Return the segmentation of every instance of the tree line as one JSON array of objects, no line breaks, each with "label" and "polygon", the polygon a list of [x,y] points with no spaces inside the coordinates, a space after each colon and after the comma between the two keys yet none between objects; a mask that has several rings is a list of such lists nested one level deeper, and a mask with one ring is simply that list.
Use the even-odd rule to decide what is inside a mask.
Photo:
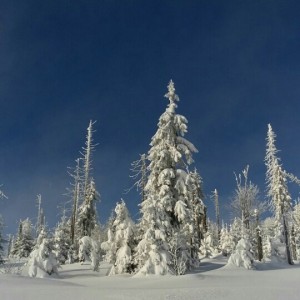
[{"label": "tree line", "polygon": [[[218,190],[214,190],[211,197],[215,207],[215,216],[213,220],[207,217],[207,211],[200,173],[193,167],[193,153],[197,152],[196,147],[184,137],[187,132],[187,118],[176,113],[179,98],[175,91],[174,83],[170,81],[166,97],[168,101],[167,107],[159,119],[156,131],[151,140],[149,152],[140,155],[139,159],[132,163],[132,177],[135,181],[133,186],[139,190],[141,197],[139,205],[141,216],[139,220],[133,221],[124,201],[118,202],[107,223],[103,226],[99,222],[96,205],[100,198],[93,176],[93,155],[96,145],[93,140],[94,126],[95,122],[91,121],[87,129],[86,141],[74,168],[69,170],[72,182],[68,190],[71,206],[71,213],[63,212],[61,219],[52,232],[47,228],[40,194],[38,198],[38,207],[37,222],[34,227],[28,218],[20,221],[16,236],[9,238],[8,249],[8,257],[29,258],[30,276],[37,276],[42,272],[50,274],[57,271],[58,265],[80,261],[91,260],[93,269],[97,271],[101,258],[112,264],[110,275],[125,273],[132,273],[138,276],[150,274],[163,275],[168,274],[181,275],[192,269],[197,268],[202,257],[209,257],[221,254],[236,262],[241,249],[247,253],[249,260],[248,266],[253,266],[254,261],[276,260],[292,264],[300,258],[300,204],[293,202],[288,190],[288,182],[300,182],[297,177],[284,170],[275,145],[276,135],[269,123],[268,127],[265,159],[266,173],[267,200],[261,201],[258,187],[249,180],[249,165],[239,174],[235,174],[236,187],[231,205],[231,210],[235,217],[230,224],[223,224],[221,217]],[[261,220],[262,214],[268,210],[272,212],[272,217]]]}]

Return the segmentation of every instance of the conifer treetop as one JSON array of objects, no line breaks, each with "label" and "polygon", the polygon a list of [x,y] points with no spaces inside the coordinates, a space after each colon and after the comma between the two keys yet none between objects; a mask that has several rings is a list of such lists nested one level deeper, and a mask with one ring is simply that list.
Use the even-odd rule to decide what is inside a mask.
[{"label": "conifer treetop", "polygon": [[168,85],[168,93],[164,96],[169,99],[170,103],[170,104],[176,102],[174,101],[179,101],[179,98],[177,94],[175,94],[175,86],[173,81],[171,79]]}]

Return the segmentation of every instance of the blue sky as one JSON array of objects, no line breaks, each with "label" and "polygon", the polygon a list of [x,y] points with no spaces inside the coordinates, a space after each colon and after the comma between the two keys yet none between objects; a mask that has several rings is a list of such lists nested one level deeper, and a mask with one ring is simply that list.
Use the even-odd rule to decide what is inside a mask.
[{"label": "blue sky", "polygon": [[[155,132],[158,119],[168,103],[164,96],[169,79],[174,80],[180,100],[177,112],[189,119],[189,131],[186,137],[198,147],[199,153],[194,156],[195,165],[203,177],[205,194],[209,195],[215,187],[219,190],[223,218],[228,219],[227,205],[235,187],[234,171],[239,172],[249,163],[251,180],[259,186],[264,198],[264,155],[267,124],[271,123],[278,137],[277,146],[285,168],[299,176],[299,159],[300,63],[300,28],[299,15],[300,3],[296,1],[175,1],[112,1],[55,0],[33,1],[0,0],[0,144],[0,182],[9,199],[0,202],[0,211],[6,222],[6,232],[15,232],[18,220],[30,217],[35,222],[36,212],[35,195],[41,194],[48,224],[51,228],[58,220],[58,206],[68,199],[63,195],[70,181],[66,168],[74,165],[84,141],[89,119],[96,120],[94,138],[98,145],[94,157],[94,177],[102,199],[98,206],[101,223],[106,220],[115,204],[123,196],[134,218],[138,216],[139,195],[133,191],[125,196],[123,191],[131,186],[130,163],[138,158],[139,154],[148,151],[151,138]],[[214,217],[211,202],[207,197],[209,216]],[[290,187],[294,198],[298,196],[298,188]]]}]

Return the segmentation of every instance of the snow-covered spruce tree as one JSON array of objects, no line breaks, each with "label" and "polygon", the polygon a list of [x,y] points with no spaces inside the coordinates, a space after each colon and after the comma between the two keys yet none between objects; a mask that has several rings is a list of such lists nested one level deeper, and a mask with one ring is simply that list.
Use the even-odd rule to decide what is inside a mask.
[{"label": "snow-covered spruce tree", "polygon": [[54,252],[59,263],[64,265],[67,261],[71,263],[73,260],[73,258],[71,254],[71,246],[70,229],[70,225],[64,213],[61,219],[61,220],[57,225],[54,232],[53,243]]},{"label": "snow-covered spruce tree", "polygon": [[[212,220],[208,219],[207,222],[207,231],[211,237],[212,241],[212,243],[214,250],[215,254],[217,251],[219,254],[220,250],[219,248],[220,240],[220,233],[218,231],[218,227],[217,223],[213,222]],[[205,237],[205,234],[204,235]]]},{"label": "snow-covered spruce tree", "polygon": [[18,230],[17,236],[14,242],[12,249],[10,250],[10,254],[12,257],[21,258],[27,258],[30,254],[34,246],[33,231],[33,227],[31,222],[29,218],[28,218],[24,220],[20,220]]},{"label": "snow-covered spruce tree", "polygon": [[116,217],[114,212],[116,211],[112,210],[111,214],[106,224],[105,225],[104,231],[103,231],[105,235],[103,240],[105,241],[101,243],[101,248],[105,253],[103,257],[104,257],[104,261],[105,261],[112,264],[115,262],[116,258],[116,246],[114,241],[115,229],[113,225],[114,222]]},{"label": "snow-covered spruce tree", "polygon": [[[170,251],[170,245],[176,241],[180,240],[179,248],[176,252],[179,260],[183,257],[191,257],[191,246],[189,238],[193,229],[192,204],[192,200],[189,193],[190,187],[186,182],[187,177],[186,166],[192,163],[192,153],[197,151],[193,145],[183,137],[187,130],[187,121],[185,117],[179,115],[175,112],[179,99],[175,92],[174,83],[171,81],[168,86],[168,92],[165,97],[170,101],[166,110],[159,119],[158,129],[151,141],[148,156],[150,163],[148,167],[149,175],[145,190],[146,195],[145,199],[141,204],[141,212],[142,216],[140,226],[143,236],[137,247],[136,252],[135,259],[138,265],[137,275],[155,274],[160,275],[176,273],[172,257]],[[187,258],[186,263],[187,268],[191,268],[191,260]]]},{"label": "snow-covered spruce tree", "polygon": [[93,126],[96,122],[91,120],[87,129],[87,133],[85,146],[83,149],[83,159],[84,163],[83,167],[84,171],[83,178],[84,184],[83,188],[84,192],[84,195],[87,195],[91,179],[92,163],[92,154],[95,149],[96,145],[93,140],[93,135],[94,131]]},{"label": "snow-covered spruce tree", "polygon": [[47,238],[48,236],[48,234],[45,227],[43,226],[40,231],[39,235],[36,240],[36,243],[34,247],[35,249],[40,248],[38,247],[42,244],[43,240]]},{"label": "snow-covered spruce tree", "polygon": [[83,188],[82,171],[80,163],[81,162],[81,158],[77,158],[79,159],[76,159],[76,166],[74,170],[70,172],[69,173],[72,179],[71,188],[67,189],[68,193],[71,197],[72,201],[72,212],[70,220],[70,235],[71,243],[74,248],[76,240],[76,226],[78,214],[78,209],[80,201],[80,200],[84,198],[82,195],[83,195]]},{"label": "snow-covered spruce tree", "polygon": [[[3,243],[4,241],[2,236],[2,232],[4,224],[1,214],[0,217],[0,264],[4,263],[3,262]],[[0,199],[5,199],[3,198],[7,199],[7,197],[0,188]]]},{"label": "snow-covered spruce tree", "polygon": [[294,227],[294,234],[296,253],[296,258],[299,262],[300,260],[300,204],[299,199],[298,201],[294,207],[293,213]]},{"label": "snow-covered spruce tree", "polygon": [[256,247],[256,251],[254,251],[255,255],[255,258],[260,261],[264,260],[263,259],[263,245],[261,228],[260,223],[260,214],[258,209],[255,209],[254,212],[255,219],[255,223],[256,241],[255,239]]},{"label": "snow-covered spruce tree", "polygon": [[201,239],[203,239],[204,235],[207,230],[206,213],[206,208],[203,202],[204,196],[202,186],[202,179],[200,175],[195,168],[194,172],[188,172],[188,176],[186,182],[189,188],[189,196],[191,200],[192,205],[192,209],[193,221],[192,226],[189,227],[189,231],[187,233],[190,237],[191,256],[194,261],[198,259],[199,250],[201,243]]},{"label": "snow-covered spruce tree", "polygon": [[91,172],[92,172],[92,154],[96,146],[93,141],[93,132],[94,134],[93,126],[96,122],[90,121],[89,126],[87,129],[87,133],[85,146],[83,149],[83,174],[82,178],[83,192],[83,196],[82,203],[79,204],[78,210],[78,214],[76,220],[75,227],[77,228],[78,234],[77,239],[87,236],[91,237],[93,230],[98,222],[97,216],[96,205],[96,201],[99,200],[99,194],[96,189],[94,180],[93,180]]},{"label": "snow-covered spruce tree", "polygon": [[214,203],[215,211],[215,215],[217,227],[218,241],[220,240],[221,223],[220,222],[220,212],[219,199],[219,195],[217,189],[216,189],[212,192],[212,196],[211,197]]},{"label": "snow-covered spruce tree", "polygon": [[7,254],[7,258],[9,258],[11,253],[12,247],[14,243],[14,236],[12,234],[8,234],[8,239]]},{"label": "snow-covered spruce tree", "polygon": [[222,226],[220,236],[220,241],[219,248],[222,252],[223,256],[228,256],[231,254],[235,247],[235,244],[233,236],[232,237],[230,230],[229,232],[227,226]]},{"label": "snow-covered spruce tree", "polygon": [[11,257],[17,257],[17,253],[19,252],[19,247],[20,249],[19,244],[20,246],[19,240],[21,239],[22,233],[22,220],[20,220],[18,226],[17,232],[12,245],[11,252]]},{"label": "snow-covered spruce tree", "polygon": [[40,233],[40,232],[45,225],[45,218],[43,209],[41,205],[42,205],[42,197],[39,193],[37,196],[37,205],[38,209],[37,222],[35,226],[36,228],[36,233],[35,237],[38,237]]},{"label": "snow-covered spruce tree", "polygon": [[132,253],[135,246],[134,239],[135,228],[134,224],[129,215],[128,210],[124,201],[123,200],[119,203],[117,203],[115,210],[116,217],[112,225],[112,232],[114,232],[113,240],[111,240],[106,244],[110,244],[110,247],[115,250],[115,259],[111,270],[109,275],[112,275],[126,273],[130,273],[133,271],[132,264]]},{"label": "snow-covered spruce tree", "polygon": [[214,245],[213,236],[209,229],[204,235],[203,239],[201,240],[200,253],[202,255],[205,257],[212,257],[217,254],[218,254],[218,252]]},{"label": "snow-covered spruce tree", "polygon": [[97,217],[96,206],[96,202],[98,199],[98,194],[96,190],[94,181],[92,179],[87,189],[84,202],[78,208],[77,225],[79,232],[79,237],[81,238],[85,236],[87,236],[91,237],[93,229],[95,228],[98,222]]},{"label": "snow-covered spruce tree", "polygon": [[291,255],[289,238],[288,225],[288,215],[291,210],[291,198],[288,191],[287,185],[286,172],[283,171],[280,164],[280,160],[277,156],[278,151],[275,145],[276,135],[273,131],[270,123],[268,126],[266,155],[265,159],[265,163],[267,168],[266,176],[267,188],[267,194],[269,198],[274,212],[276,223],[276,234],[275,239],[285,244],[286,256],[287,261],[289,264],[293,264]]},{"label": "snow-covered spruce tree", "polygon": [[275,218],[274,218],[269,217],[262,221],[261,229],[263,252],[263,260],[265,261],[269,261],[272,257],[274,254],[274,249],[272,249],[272,237],[276,236],[275,235]]}]

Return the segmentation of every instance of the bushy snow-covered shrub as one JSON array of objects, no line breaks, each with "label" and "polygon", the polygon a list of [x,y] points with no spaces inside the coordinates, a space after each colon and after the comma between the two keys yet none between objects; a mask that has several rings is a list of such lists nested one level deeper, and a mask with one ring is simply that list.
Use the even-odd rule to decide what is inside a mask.
[{"label": "bushy snow-covered shrub", "polygon": [[116,245],[114,241],[114,235],[112,229],[109,228],[107,232],[107,241],[101,243],[101,249],[105,251],[104,260],[109,263],[114,263],[116,259],[116,254],[117,250],[116,249]]},{"label": "bushy snow-covered shrub", "polygon": [[155,245],[154,244],[150,246],[150,250],[148,253],[148,258],[141,269],[137,272],[136,277],[141,276],[152,274],[155,275],[161,275],[172,274],[172,272],[169,268],[168,263],[170,260],[170,255],[168,252],[161,250]]},{"label": "bushy snow-covered shrub", "polygon": [[124,201],[122,200],[121,202],[116,204],[114,221],[112,222],[111,226],[108,230],[108,240],[101,244],[101,248],[106,251],[106,260],[114,264],[109,275],[112,275],[125,273],[129,273],[133,271],[132,250],[135,244],[134,238],[135,228],[134,224],[129,215],[128,210]]},{"label": "bushy snow-covered shrub", "polygon": [[100,258],[100,248],[98,243],[90,237],[86,236],[85,236],[79,240],[79,259],[82,263],[85,261],[91,261],[91,266],[94,272],[99,270]]},{"label": "bushy snow-covered shrub", "polygon": [[169,245],[169,251],[168,251],[170,255],[172,264],[172,268],[175,275],[182,275],[186,273],[188,264],[187,262],[191,259],[190,255],[185,251],[183,250],[188,250],[183,248],[185,244],[184,245],[183,240],[185,240],[185,237],[177,233],[174,233]]},{"label": "bushy snow-covered shrub", "polygon": [[59,264],[57,260],[55,255],[52,250],[52,244],[50,240],[45,238],[37,249],[33,250],[29,257],[29,261],[28,262],[29,268],[28,273],[30,277],[36,277],[43,278],[53,274],[58,274],[58,270]]},{"label": "bushy snow-covered shrub", "polygon": [[235,246],[235,243],[233,237],[226,227],[221,229],[220,242],[220,246],[219,246],[224,256],[229,256],[232,252]]},{"label": "bushy snow-covered shrub", "polygon": [[3,265],[1,265],[0,272],[0,273],[4,274],[21,275],[24,267],[24,261],[20,261],[20,259],[13,259],[9,258],[9,259],[5,261]]},{"label": "bushy snow-covered shrub", "polygon": [[251,245],[248,239],[246,238],[241,238],[238,243],[235,250],[233,252],[230,257],[227,265],[231,265],[239,267],[243,267],[246,269],[253,269],[254,267],[253,262],[254,264],[254,259],[252,254],[251,251]]},{"label": "bushy snow-covered shrub", "polygon": [[201,240],[200,253],[201,254],[205,257],[211,257],[218,254],[218,250],[216,248],[213,243],[213,239],[211,234],[212,233],[208,232],[203,236],[205,237]]},{"label": "bushy snow-covered shrub", "polygon": [[70,232],[69,227],[70,229],[70,223],[69,225],[64,217],[63,217],[61,221],[57,226],[54,233],[54,237],[53,241],[54,251],[58,260],[60,264],[63,264],[67,262],[67,261],[72,261],[72,259],[70,260],[70,256],[71,252],[70,249],[71,245]]}]

